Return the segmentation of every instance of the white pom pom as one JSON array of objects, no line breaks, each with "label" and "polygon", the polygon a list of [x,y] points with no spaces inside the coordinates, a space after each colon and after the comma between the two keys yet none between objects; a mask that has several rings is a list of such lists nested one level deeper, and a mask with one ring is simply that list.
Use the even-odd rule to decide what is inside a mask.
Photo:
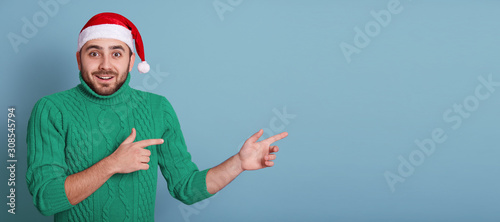
[{"label": "white pom pom", "polygon": [[146,73],[150,71],[150,65],[145,61],[143,61],[138,64],[138,69],[140,73]]}]

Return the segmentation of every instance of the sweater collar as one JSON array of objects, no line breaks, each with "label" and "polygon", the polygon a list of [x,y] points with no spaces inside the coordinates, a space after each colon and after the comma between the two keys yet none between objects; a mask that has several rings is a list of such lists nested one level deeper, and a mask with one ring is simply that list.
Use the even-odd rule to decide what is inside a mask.
[{"label": "sweater collar", "polygon": [[123,85],[114,93],[110,95],[106,96],[100,95],[94,92],[87,84],[83,79],[81,72],[80,71],[79,78],[81,83],[77,86],[77,90],[86,98],[95,103],[107,105],[112,105],[120,103],[129,99],[131,92],[131,87],[129,86],[130,78],[130,73],[127,74],[127,77]]}]

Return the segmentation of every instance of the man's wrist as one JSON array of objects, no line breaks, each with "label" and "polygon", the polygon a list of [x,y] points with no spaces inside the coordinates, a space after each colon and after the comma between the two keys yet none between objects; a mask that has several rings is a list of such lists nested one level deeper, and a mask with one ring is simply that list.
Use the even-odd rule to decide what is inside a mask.
[{"label": "man's wrist", "polygon": [[114,163],[113,157],[112,156],[108,156],[100,161],[99,164],[101,165],[100,168],[103,169],[104,173],[108,176],[110,177],[117,173],[118,172],[116,168],[113,163]]},{"label": "man's wrist", "polygon": [[238,173],[238,174],[244,172],[242,171],[246,171],[243,168],[242,163],[241,156],[240,158],[240,153],[238,152],[237,154],[233,156],[235,169]]}]

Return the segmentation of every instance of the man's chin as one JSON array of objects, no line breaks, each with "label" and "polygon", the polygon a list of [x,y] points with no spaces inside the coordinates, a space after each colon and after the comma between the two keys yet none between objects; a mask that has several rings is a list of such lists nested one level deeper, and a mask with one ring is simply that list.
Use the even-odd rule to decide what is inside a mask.
[{"label": "man's chin", "polygon": [[107,96],[111,95],[117,91],[113,90],[110,90],[112,91],[107,90],[106,91],[96,92],[98,94],[102,96]]},{"label": "man's chin", "polygon": [[111,95],[116,92],[116,88],[97,88],[99,89],[94,89],[94,92],[102,96],[107,96]]},{"label": "man's chin", "polygon": [[118,89],[122,87],[125,81],[120,82],[122,83],[113,82],[115,83],[108,83],[104,84],[96,82],[88,83],[87,84],[95,93],[102,96],[106,96],[114,94]]}]

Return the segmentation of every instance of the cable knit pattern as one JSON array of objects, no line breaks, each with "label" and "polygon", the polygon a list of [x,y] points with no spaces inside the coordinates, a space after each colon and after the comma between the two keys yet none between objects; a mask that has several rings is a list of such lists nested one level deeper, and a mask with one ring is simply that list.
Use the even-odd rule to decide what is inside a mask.
[{"label": "cable knit pattern", "polygon": [[[169,192],[177,199],[187,204],[191,204],[212,196],[206,189],[206,174],[208,170],[199,171],[187,150],[177,117],[170,103],[162,96],[129,88],[130,74],[120,89],[110,96],[101,96],[92,91],[79,75],[81,84],[71,89],[43,97],[34,105],[28,125],[28,167],[26,179],[35,206],[43,215],[54,215],[54,221],[154,221],[154,213],[158,166],[167,182]],[[115,174],[95,192],[77,205],[70,205],[65,192],[64,183],[67,176],[83,171],[113,153],[125,138],[129,136],[132,128],[136,128],[136,141],[161,137],[165,140],[164,144],[147,147],[151,151],[150,168],[126,174]]]},{"label": "cable knit pattern", "polygon": [[[156,204],[150,201],[155,199],[150,195],[155,192],[152,188],[157,186],[152,183],[156,183],[156,177],[157,172],[148,171],[143,172],[139,172],[139,186],[143,188],[139,190],[139,196],[148,198],[142,198],[142,202],[139,206],[139,217],[144,218],[148,220],[152,220],[155,218],[148,218],[154,213],[154,209],[146,207]],[[152,94],[140,94],[136,92],[133,98],[133,103],[138,105],[132,109],[132,116],[138,116],[139,118],[135,119],[135,125],[138,126],[138,130],[145,133],[154,131],[152,130],[153,123],[144,124],[144,121],[139,120],[150,119],[152,118],[147,118],[148,116],[152,116],[151,109],[146,102],[150,100],[148,97]],[[153,152],[155,150],[149,149]]]}]

